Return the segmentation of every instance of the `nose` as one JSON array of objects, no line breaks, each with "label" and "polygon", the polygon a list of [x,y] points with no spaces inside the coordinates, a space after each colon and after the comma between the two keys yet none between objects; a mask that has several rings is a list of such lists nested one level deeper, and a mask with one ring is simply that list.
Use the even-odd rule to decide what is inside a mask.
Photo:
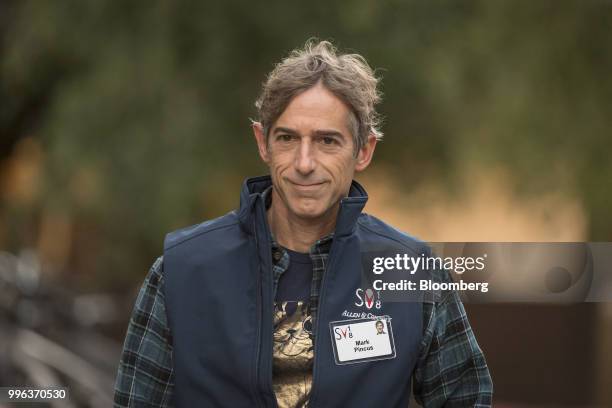
[{"label": "nose", "polygon": [[307,175],[314,171],[316,165],[316,161],[314,155],[315,153],[309,137],[302,138],[302,139],[298,149],[297,149],[295,161],[295,167],[298,172],[303,175]]}]

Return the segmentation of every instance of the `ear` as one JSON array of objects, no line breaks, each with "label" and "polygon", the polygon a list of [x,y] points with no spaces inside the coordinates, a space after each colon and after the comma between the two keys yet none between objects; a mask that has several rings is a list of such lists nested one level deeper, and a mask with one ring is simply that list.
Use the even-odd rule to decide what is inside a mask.
[{"label": "ear", "polygon": [[260,157],[267,164],[269,160],[267,143],[262,124],[254,121],[252,124],[253,133],[256,140],[257,145]]},{"label": "ear", "polygon": [[366,169],[370,163],[373,157],[374,151],[377,143],[377,139],[373,133],[370,133],[366,142],[363,147],[359,150],[357,157],[357,161],[355,167],[355,172],[360,172]]}]

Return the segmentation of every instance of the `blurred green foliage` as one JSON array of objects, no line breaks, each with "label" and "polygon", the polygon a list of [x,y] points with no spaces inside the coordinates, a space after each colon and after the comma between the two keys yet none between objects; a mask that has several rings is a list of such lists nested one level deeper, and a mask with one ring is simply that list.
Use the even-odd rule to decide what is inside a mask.
[{"label": "blurred green foliage", "polygon": [[[278,60],[311,36],[333,40],[342,49],[362,53],[383,77],[385,142],[378,147],[376,160],[403,177],[407,191],[434,177],[447,181],[451,189],[459,170],[471,165],[507,167],[515,177],[516,187],[526,195],[557,188],[576,192],[586,202],[593,240],[612,240],[612,219],[609,212],[612,194],[611,130],[612,72],[612,3],[601,1],[511,1],[429,2],[356,0],[340,2],[253,2],[77,1],[49,2],[12,0],[1,5],[0,128],[4,157],[19,138],[30,135],[41,141],[45,153],[43,193],[36,208],[46,206],[68,213],[82,228],[81,237],[95,239],[90,264],[97,274],[116,285],[141,279],[143,270],[160,252],[164,232],[221,214],[238,204],[238,186],[245,176],[263,173],[250,133],[249,119],[255,115],[253,103],[266,74]],[[24,209],[11,209],[4,203],[2,211],[17,214]]]}]

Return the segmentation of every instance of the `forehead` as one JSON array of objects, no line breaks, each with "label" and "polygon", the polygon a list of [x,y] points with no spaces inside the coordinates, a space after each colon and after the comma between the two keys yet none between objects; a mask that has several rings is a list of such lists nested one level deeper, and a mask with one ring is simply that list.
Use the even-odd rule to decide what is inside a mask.
[{"label": "forehead", "polygon": [[349,135],[348,120],[350,110],[344,102],[320,83],[306,90],[294,97],[283,112],[276,121],[274,127],[288,127],[293,128],[301,132],[307,132],[319,129],[334,129],[348,136]]}]

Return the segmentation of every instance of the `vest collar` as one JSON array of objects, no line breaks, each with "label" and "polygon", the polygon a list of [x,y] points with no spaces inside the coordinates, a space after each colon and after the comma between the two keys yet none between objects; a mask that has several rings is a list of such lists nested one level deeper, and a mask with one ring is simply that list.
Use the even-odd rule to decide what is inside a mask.
[{"label": "vest collar", "polygon": [[[253,234],[253,218],[255,214],[255,206],[258,202],[265,206],[263,199],[263,192],[272,185],[271,177],[268,175],[244,179],[240,195],[240,207],[238,215],[242,228],[249,233]],[[352,234],[355,229],[357,220],[366,203],[368,198],[366,190],[357,182],[353,180],[350,187],[348,196],[341,199],[339,211],[336,222],[336,226],[334,236],[338,237]]]}]

